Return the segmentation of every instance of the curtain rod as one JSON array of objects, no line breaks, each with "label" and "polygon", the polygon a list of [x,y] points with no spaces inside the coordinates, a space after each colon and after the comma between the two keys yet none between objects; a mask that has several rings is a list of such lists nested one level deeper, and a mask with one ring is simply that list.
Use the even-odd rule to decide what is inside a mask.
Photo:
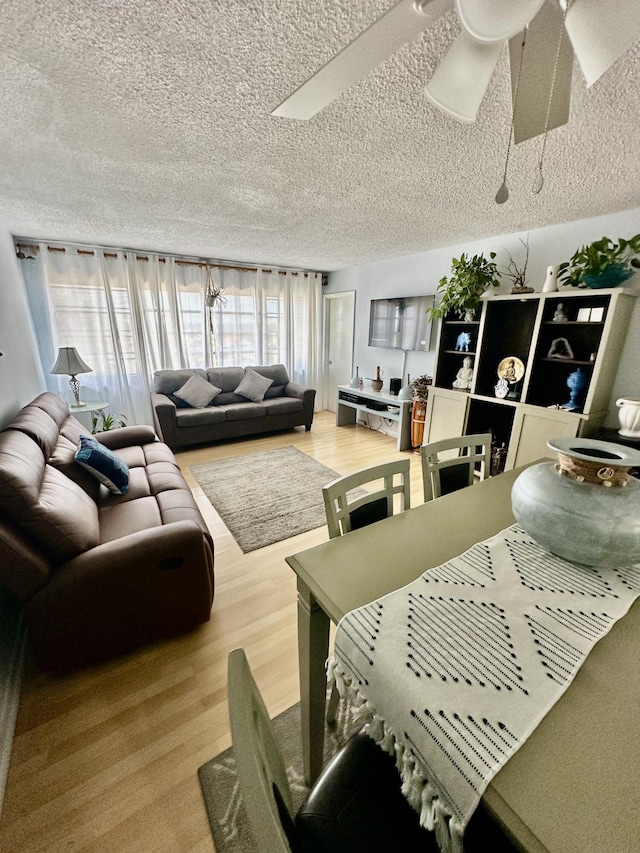
[{"label": "curtain rod", "polygon": [[[214,263],[203,261],[191,261],[176,259],[173,262],[178,265],[190,266],[247,272],[258,272],[258,267],[237,266],[229,264]],[[16,249],[30,249],[39,252],[39,246],[34,244],[16,243]],[[290,270],[277,270],[278,274],[283,275],[289,273],[294,276],[301,276],[308,277],[310,273],[306,272],[302,273]],[[66,247],[47,246],[48,252],[55,252],[66,253]],[[76,248],[77,254],[82,255],[95,256],[94,250],[87,250]],[[103,253],[104,257],[113,258],[119,257],[116,252],[109,252],[105,250]],[[135,259],[139,261],[147,261],[150,259],[145,255],[135,255]],[[262,268],[262,271],[268,274],[272,274],[274,270],[270,268]],[[159,263],[166,263],[166,257],[158,257]],[[127,257],[126,251],[123,251],[124,257]]]}]

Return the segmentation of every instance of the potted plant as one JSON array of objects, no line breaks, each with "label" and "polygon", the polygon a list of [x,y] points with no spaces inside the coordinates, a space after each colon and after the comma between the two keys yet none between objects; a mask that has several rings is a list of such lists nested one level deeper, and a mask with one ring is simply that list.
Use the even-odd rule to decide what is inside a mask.
[{"label": "potted plant", "polygon": [[92,434],[108,431],[117,428],[126,426],[126,416],[122,414],[114,415],[110,413],[106,414],[100,410],[99,414],[92,417]]},{"label": "potted plant", "polygon": [[464,252],[459,259],[452,258],[451,275],[440,280],[436,293],[441,296],[439,303],[436,307],[426,310],[431,319],[440,319],[452,313],[461,318],[472,319],[481,297],[489,286],[499,287],[499,275],[497,266],[493,260],[497,254],[491,251],[489,261],[482,253],[469,258]]},{"label": "potted plant", "polygon": [[570,260],[559,264],[558,282],[575,287],[601,288],[606,287],[616,287],[630,277],[634,269],[640,269],[640,233],[627,240],[619,238],[617,243],[606,236],[578,249]]},{"label": "potted plant", "polygon": [[410,384],[413,398],[411,417],[411,444],[414,452],[419,453],[423,438],[429,388],[433,380],[431,376],[426,375],[422,375],[413,380]]},{"label": "potted plant", "polygon": [[519,239],[525,250],[524,262],[520,264],[516,262],[510,252],[505,249],[509,259],[507,266],[500,274],[512,281],[512,285],[511,294],[522,294],[534,292],[534,288],[527,286],[526,279],[526,274],[529,256],[529,240],[528,235],[526,241]]}]

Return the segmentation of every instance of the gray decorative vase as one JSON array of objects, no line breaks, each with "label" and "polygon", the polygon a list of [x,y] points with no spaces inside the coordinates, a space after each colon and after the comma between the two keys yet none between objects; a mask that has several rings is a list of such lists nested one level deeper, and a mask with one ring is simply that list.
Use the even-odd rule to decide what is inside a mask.
[{"label": "gray decorative vase", "polygon": [[612,567],[640,563],[640,482],[629,475],[629,470],[640,465],[640,452],[614,443],[582,438],[561,438],[549,440],[548,446],[558,453],[558,463],[546,462],[529,467],[519,475],[513,485],[511,497],[514,517],[528,534],[541,546],[560,557],[574,563],[597,567]]}]

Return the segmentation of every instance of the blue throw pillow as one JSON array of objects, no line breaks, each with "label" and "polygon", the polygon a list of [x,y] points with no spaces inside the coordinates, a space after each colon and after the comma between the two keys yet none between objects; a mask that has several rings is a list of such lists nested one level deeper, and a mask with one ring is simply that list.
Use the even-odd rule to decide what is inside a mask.
[{"label": "blue throw pillow", "polygon": [[109,449],[91,437],[81,434],[77,451],[74,459],[83,467],[91,473],[114,494],[123,495],[127,492],[129,485],[129,469],[126,463]]}]

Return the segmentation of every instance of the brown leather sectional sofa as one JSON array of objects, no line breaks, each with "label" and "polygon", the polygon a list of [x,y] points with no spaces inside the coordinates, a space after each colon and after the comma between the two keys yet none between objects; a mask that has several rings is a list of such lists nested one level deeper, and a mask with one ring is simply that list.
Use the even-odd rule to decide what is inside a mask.
[{"label": "brown leather sectional sofa", "polygon": [[170,449],[159,440],[151,426],[130,426],[97,435],[97,439],[123,459],[129,467],[129,488],[125,495],[115,495],[74,460],[80,434],[88,431],[70,414],[67,404],[54,394],[45,392],[24,408],[0,434],[0,584],[23,602],[28,634],[38,665],[45,670],[62,670],[94,662],[127,651],[143,643],[175,635],[209,619],[214,590],[213,547],[211,536]]},{"label": "brown leather sectional sofa", "polygon": [[[162,440],[174,449],[191,445],[303,426],[309,431],[312,425],[316,390],[290,382],[286,367],[280,364],[265,366],[256,366],[249,369],[273,381],[261,402],[253,402],[234,392],[245,374],[245,367],[226,367],[202,369],[163,370],[154,373],[154,391],[151,395],[155,427]],[[192,408],[174,394],[192,375],[197,375],[223,391],[205,408]]]}]

